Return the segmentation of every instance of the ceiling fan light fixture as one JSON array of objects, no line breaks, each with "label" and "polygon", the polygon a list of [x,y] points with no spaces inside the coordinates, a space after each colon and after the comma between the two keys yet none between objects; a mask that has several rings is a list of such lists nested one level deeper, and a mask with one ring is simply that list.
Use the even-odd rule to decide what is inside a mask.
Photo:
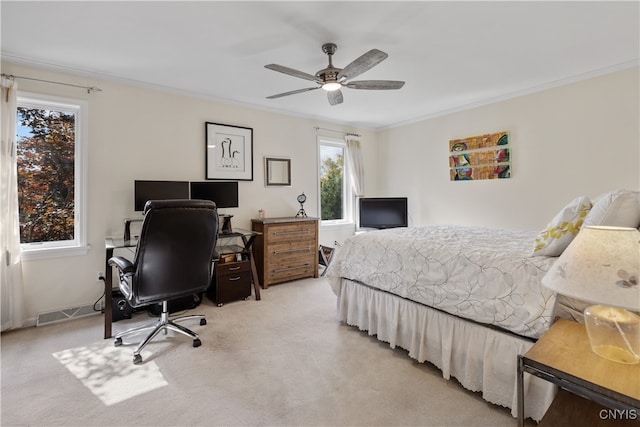
[{"label": "ceiling fan light fixture", "polygon": [[327,98],[330,105],[337,105],[343,103],[343,98],[341,88],[372,90],[384,90],[399,89],[404,85],[405,81],[379,80],[368,80],[350,81],[354,78],[367,71],[388,57],[387,54],[377,49],[372,49],[354,60],[344,68],[338,68],[332,65],[332,56],[338,47],[332,43],[325,43],[322,47],[323,52],[328,56],[328,66],[318,71],[314,75],[277,64],[267,64],[265,68],[316,83],[315,87],[310,87],[267,96],[267,99],[273,99],[305,92],[322,88],[327,92]]},{"label": "ceiling fan light fixture", "polygon": [[322,85],[322,89],[326,90],[327,91],[334,91],[339,89],[343,86],[340,83],[336,82],[327,82]]}]

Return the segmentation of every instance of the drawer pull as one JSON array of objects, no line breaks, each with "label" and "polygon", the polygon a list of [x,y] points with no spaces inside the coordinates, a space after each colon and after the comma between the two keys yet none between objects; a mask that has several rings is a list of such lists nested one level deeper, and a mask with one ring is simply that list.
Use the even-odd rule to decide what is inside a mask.
[{"label": "drawer pull", "polygon": [[234,266],[236,267],[229,267],[228,270],[231,271],[235,271],[240,269],[242,267],[238,266]]},{"label": "drawer pull", "polygon": [[305,247],[307,248],[298,248],[282,250],[274,250],[272,253],[275,255],[288,253],[301,252],[308,252],[312,249],[309,247]]},{"label": "drawer pull", "polygon": [[237,281],[241,279],[241,277],[239,276],[235,277],[231,277],[227,279],[230,281]]},{"label": "drawer pull", "polygon": [[296,266],[280,269],[275,269],[271,272],[275,273],[278,273],[298,269],[310,267],[310,265],[311,264],[307,263],[303,265]]},{"label": "drawer pull", "polygon": [[296,230],[292,231],[275,231],[274,234],[275,236],[282,235],[290,235],[307,234],[311,234],[311,231],[309,230]]}]

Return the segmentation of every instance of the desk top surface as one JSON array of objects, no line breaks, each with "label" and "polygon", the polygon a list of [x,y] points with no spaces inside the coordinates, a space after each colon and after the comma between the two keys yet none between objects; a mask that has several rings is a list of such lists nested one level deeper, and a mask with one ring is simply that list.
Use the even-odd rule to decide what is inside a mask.
[{"label": "desk top surface", "polygon": [[[123,237],[105,237],[105,248],[108,249],[122,248],[133,247],[137,246],[138,240],[137,236],[126,241]],[[255,236],[262,234],[261,233],[254,231],[243,229],[234,229],[233,232],[227,233],[219,233],[218,240],[224,239]]]}]

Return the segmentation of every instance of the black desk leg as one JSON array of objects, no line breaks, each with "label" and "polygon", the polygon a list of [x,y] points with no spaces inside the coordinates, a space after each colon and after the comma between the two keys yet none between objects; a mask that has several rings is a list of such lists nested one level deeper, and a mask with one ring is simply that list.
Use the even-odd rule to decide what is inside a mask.
[{"label": "black desk leg", "polygon": [[104,328],[104,339],[111,338],[112,334],[112,268],[109,264],[109,260],[113,255],[114,249],[109,247],[106,251],[105,274],[105,283],[104,287],[105,291],[104,297],[105,299]]},{"label": "black desk leg", "polygon": [[260,284],[258,276],[252,249],[252,246],[256,236],[254,235],[248,238],[247,240],[246,236],[242,236],[242,240],[244,244],[244,249],[248,252],[249,256],[252,273],[252,279],[254,287],[255,296],[256,300],[261,300],[260,289]]},{"label": "black desk leg", "polygon": [[522,356],[518,354],[517,379],[517,425],[520,427],[524,427],[524,362]]}]

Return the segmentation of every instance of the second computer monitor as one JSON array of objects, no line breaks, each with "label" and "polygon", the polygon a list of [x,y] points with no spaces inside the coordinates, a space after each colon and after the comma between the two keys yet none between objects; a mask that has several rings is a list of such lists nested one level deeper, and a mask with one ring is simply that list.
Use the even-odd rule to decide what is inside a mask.
[{"label": "second computer monitor", "polygon": [[190,195],[191,199],[211,200],[216,203],[217,208],[233,208],[238,207],[238,181],[207,181],[205,182],[190,182]]}]

